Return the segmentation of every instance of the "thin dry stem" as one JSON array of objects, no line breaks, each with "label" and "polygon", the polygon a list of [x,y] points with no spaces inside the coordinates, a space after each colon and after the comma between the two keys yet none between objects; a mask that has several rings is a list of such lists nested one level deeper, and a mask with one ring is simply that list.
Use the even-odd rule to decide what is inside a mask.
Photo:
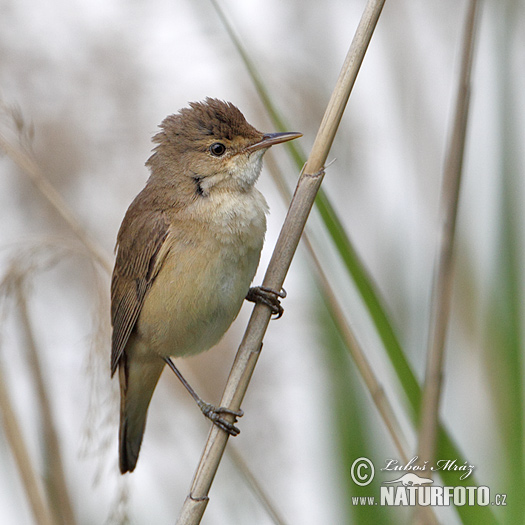
[{"label": "thin dry stem", "polygon": [[[461,64],[455,111],[450,136],[450,141],[445,163],[441,199],[441,230],[439,234],[437,259],[435,264],[427,362],[421,408],[418,454],[420,462],[428,461],[432,463],[435,458],[437,443],[437,436],[445,354],[445,345],[450,316],[454,271],[454,243],[462,170],[470,96],[470,82],[476,23],[477,0],[470,0],[465,24]],[[429,522],[429,508],[419,506],[414,513],[413,524],[425,524]]]},{"label": "thin dry stem", "polygon": [[0,412],[3,422],[3,428],[18,469],[23,486],[36,523],[40,525],[57,525],[53,519],[44,497],[42,487],[27,448],[25,439],[18,421],[6,387],[6,383],[1,366],[0,366]]},{"label": "thin dry stem", "polygon": [[[456,104],[449,145],[445,163],[441,199],[442,227],[439,235],[437,260],[434,270],[434,281],[432,293],[432,310],[425,381],[422,398],[418,451],[419,462],[429,461],[431,464],[435,459],[444,363],[445,357],[445,345],[450,315],[454,268],[454,243],[462,170],[463,157],[465,145],[470,95],[470,85],[477,15],[477,0],[470,0],[465,21],[458,89],[456,97]],[[413,524],[425,524],[430,522],[429,507],[416,507],[413,518]]]},{"label": "thin dry stem", "polygon": [[[368,390],[381,418],[384,423],[403,462],[408,464],[409,458],[409,448],[402,427],[388,398],[372,367],[368,361],[364,352],[350,326],[338,299],[337,295],[333,290],[309,240],[305,231],[303,235],[303,242],[306,246],[316,268],[316,272],[326,300],[334,318],[340,329],[340,333],[351,356]],[[426,511],[427,525],[438,524],[433,508],[428,507]]]},{"label": "thin dry stem", "polygon": [[243,477],[247,485],[264,508],[267,514],[273,521],[277,525],[286,525],[286,523],[280,514],[264,489],[249,468],[248,464],[235,446],[230,446],[227,451],[227,453],[239,472]]},{"label": "thin dry stem", "polygon": [[339,326],[341,335],[349,352],[353,359],[355,364],[387,429],[402,460],[406,463],[409,459],[409,448],[400,423],[396,416],[392,406],[386,396],[382,386],[375,374],[349,324],[337,297],[330,284],[322,266],[308,240],[303,237],[305,243],[311,256],[317,271],[317,275],[327,302],[335,320]]},{"label": "thin dry stem", "polygon": [[[454,115],[443,175],[443,185],[441,195],[441,230],[439,235],[437,260],[434,269],[434,282],[432,292],[432,314],[430,320],[430,328],[426,371],[422,398],[418,450],[419,461],[432,463],[435,459],[437,443],[437,432],[439,424],[439,411],[445,359],[445,345],[452,301],[452,289],[454,278],[454,242],[463,164],[470,97],[470,82],[477,24],[477,0],[470,0],[465,21],[462,48],[461,63]],[[428,509],[424,507],[418,507],[415,512],[413,522],[417,524],[427,523]]]},{"label": "thin dry stem", "polygon": [[[396,416],[393,408],[385,394],[384,390],[355,335],[348,321],[338,298],[310,241],[308,230],[303,231],[302,241],[311,258],[325,299],[340,330],[341,335],[352,358],[391,437],[401,459],[406,463],[409,459],[409,448],[401,425]],[[289,194],[282,177],[277,172],[277,168],[271,159],[267,164],[282,196],[285,201],[289,201]]]},{"label": "thin dry stem", "polygon": [[27,352],[27,359],[33,382],[35,386],[41,419],[42,433],[44,440],[47,476],[46,483],[48,499],[52,504],[52,508],[57,522],[66,525],[74,525],[76,521],[73,511],[68,488],[65,478],[62,460],[62,456],[48,394],[42,372],[36,343],[29,316],[23,283],[19,278],[16,284],[16,292],[21,322],[21,326],[24,336]]},{"label": "thin dry stem", "polygon": [[[328,154],[353,85],[385,0],[370,0],[367,4],[331,98],[307,163],[299,181],[262,285],[280,291],[324,175],[323,166]],[[260,352],[262,341],[270,319],[270,309],[263,304],[256,304],[237,354],[220,405],[238,410],[243,399]],[[211,430],[188,496],[183,506],[177,524],[192,525],[200,523],[207,504],[209,491],[223,454],[229,435],[214,425]]]},{"label": "thin dry stem", "polygon": [[453,278],[454,242],[466,131],[469,105],[470,83],[475,32],[477,0],[471,0],[469,6],[465,23],[462,57],[455,111],[452,126],[449,146],[444,169],[444,176],[441,199],[442,226],[439,239],[437,260],[434,271],[433,298],[433,308],[426,373],[421,412],[421,427],[419,437],[419,457],[424,461],[433,461],[436,448],[438,421],[446,338],[450,313]]}]

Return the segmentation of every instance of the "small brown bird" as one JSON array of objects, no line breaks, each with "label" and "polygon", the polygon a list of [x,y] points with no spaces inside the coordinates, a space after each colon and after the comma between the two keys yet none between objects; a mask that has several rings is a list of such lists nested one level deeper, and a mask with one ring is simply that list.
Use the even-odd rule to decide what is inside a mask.
[{"label": "small brown bird", "polygon": [[191,355],[207,350],[218,342],[237,315],[244,299],[264,302],[279,316],[282,312],[278,299],[282,293],[250,286],[258,265],[266,229],[267,202],[254,185],[261,171],[263,154],[273,145],[300,137],[300,133],[263,134],[247,123],[242,113],[231,103],[209,98],[164,119],[153,141],[157,145],[146,164],[152,173],[145,187],[134,200],[127,211],[117,236],[117,252],[111,287],[112,350],[111,363],[112,377],[118,366],[121,398],[119,442],[119,465],[122,473],[134,471],[141,446],[149,403],[165,363],[176,373],[206,416],[232,436],[240,432],[233,424],[221,417],[221,413],[243,414],[215,407],[201,400],[180,374],[170,358]]}]

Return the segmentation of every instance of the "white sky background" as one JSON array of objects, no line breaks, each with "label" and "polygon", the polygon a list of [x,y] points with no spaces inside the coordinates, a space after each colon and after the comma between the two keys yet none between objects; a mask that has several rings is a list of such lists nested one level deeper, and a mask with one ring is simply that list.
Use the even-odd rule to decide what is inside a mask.
[{"label": "white sky background", "polygon": [[[150,139],[162,119],[192,101],[211,96],[233,101],[257,129],[273,131],[241,62],[209,2],[205,0],[101,1],[65,1],[5,0],[0,7],[0,102],[17,106],[35,129],[34,148],[41,166],[94,238],[111,254],[121,217],[148,177],[144,164],[151,151]],[[334,159],[323,184],[344,220],[350,234],[383,293],[416,371],[422,374],[440,176],[458,64],[458,46],[464,12],[464,1],[418,2],[388,0],[329,158]],[[79,524],[103,523],[109,516],[125,483],[129,491],[129,511],[133,523],[173,523],[185,496],[207,434],[208,425],[173,378],[165,373],[154,397],[137,470],[123,481],[117,471],[117,397],[109,375],[109,336],[96,359],[98,374],[94,383],[88,366],[96,314],[106,320],[107,304],[99,305],[89,265],[67,257],[61,264],[34,277],[29,303],[65,456],[65,464]],[[300,249],[286,282],[285,317],[271,324],[244,408],[246,412],[236,444],[287,520],[300,524],[340,523],[344,510],[340,507],[325,373],[316,322],[316,292],[304,253]],[[222,3],[259,68],[292,131],[302,131],[301,147],[308,152],[365,2],[251,1]],[[496,120],[493,112],[495,55],[491,19],[494,14],[490,4],[484,10],[474,76],[473,112],[460,229],[466,255],[478,261],[476,280],[482,284],[494,244],[495,147],[488,132]],[[72,239],[69,231],[6,156],[0,158],[0,272],[20,247],[53,237]],[[468,347],[449,358],[449,367],[469,368],[469,398],[462,401],[462,381],[451,381],[445,392],[445,418],[471,457],[486,457],[491,444],[460,424],[466,418],[483,429],[491,415],[481,403],[484,377]],[[7,316],[0,334],[0,362],[35,458],[40,454],[31,381],[24,364],[15,318]],[[221,465],[203,523],[271,523],[227,461]],[[180,364],[210,400],[217,401],[250,308],[246,307],[218,350]],[[31,523],[31,515],[4,436],[0,431],[0,510],[4,524]],[[354,326],[388,388],[394,392],[379,344],[350,285],[340,286]],[[266,171],[258,184],[272,207],[266,244],[257,281],[261,279],[286,211]],[[330,255],[330,245],[317,238],[336,279],[339,271]],[[282,167],[293,174],[295,170],[282,152],[274,151]],[[516,64],[516,76],[523,86],[523,64]],[[491,475],[491,458],[477,472]],[[87,442],[86,425],[93,429],[93,441]],[[249,503],[237,511],[238,498]],[[394,453],[389,442],[384,458]]]}]

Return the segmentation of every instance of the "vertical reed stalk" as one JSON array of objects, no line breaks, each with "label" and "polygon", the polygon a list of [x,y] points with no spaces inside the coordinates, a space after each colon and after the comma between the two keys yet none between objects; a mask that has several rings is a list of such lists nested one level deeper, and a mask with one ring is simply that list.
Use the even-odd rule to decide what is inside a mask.
[{"label": "vertical reed stalk", "polygon": [[[384,0],[369,0],[363,14],[322,121],[310,155],[299,181],[287,215],[263,281],[264,286],[277,290],[281,289],[315,198],[324,176],[324,165],[366,51],[384,4]],[[237,354],[220,405],[238,410],[243,399],[256,364],[262,345],[262,341],[270,319],[270,309],[264,305],[256,304]],[[211,430],[189,493],[182,508],[177,523],[181,525],[194,525],[200,523],[206,508],[210,488],[219,465],[228,439],[228,434],[214,425]]]},{"label": "vertical reed stalk", "polygon": [[[432,310],[425,381],[422,400],[418,449],[419,460],[433,462],[435,458],[438,434],[439,416],[445,354],[445,346],[450,316],[454,271],[454,244],[466,133],[469,109],[470,85],[477,15],[477,0],[470,0],[465,21],[459,82],[456,98],[456,103],[448,149],[445,162],[441,198],[441,229],[439,234],[437,258],[435,265],[432,295]],[[414,517],[414,523],[426,523],[425,508],[419,506]]]}]

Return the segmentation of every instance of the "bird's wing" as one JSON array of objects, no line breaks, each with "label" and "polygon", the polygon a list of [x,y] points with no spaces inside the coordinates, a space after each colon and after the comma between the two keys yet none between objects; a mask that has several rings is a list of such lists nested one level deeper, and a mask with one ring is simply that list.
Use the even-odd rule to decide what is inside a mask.
[{"label": "bird's wing", "polygon": [[113,329],[112,337],[111,374],[115,373],[117,366],[141,311],[145,297],[161,266],[167,251],[165,242],[169,229],[169,224],[161,211],[138,209],[132,204],[127,212],[120,229],[117,242],[117,255],[111,283],[111,317]]}]

